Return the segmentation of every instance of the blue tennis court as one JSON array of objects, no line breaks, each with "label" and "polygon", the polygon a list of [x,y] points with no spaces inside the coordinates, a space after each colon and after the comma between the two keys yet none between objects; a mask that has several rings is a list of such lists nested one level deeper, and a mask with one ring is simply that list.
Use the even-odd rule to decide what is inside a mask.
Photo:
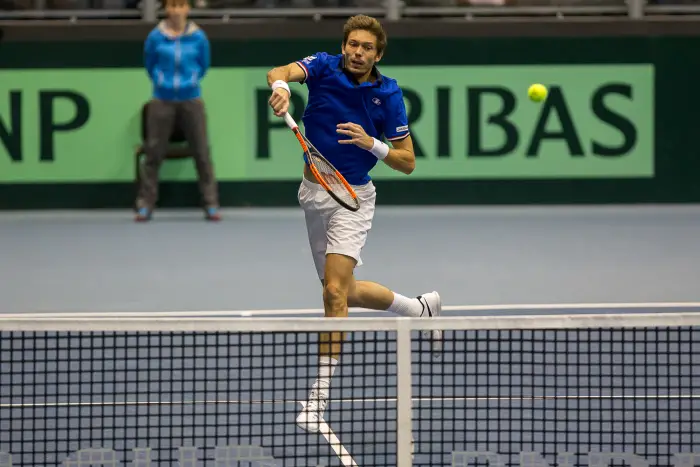
[{"label": "blue tennis court", "polygon": [[[694,466],[700,454],[700,326],[675,326],[672,313],[699,312],[695,282],[700,266],[695,240],[700,232],[697,208],[653,208],[510,209],[391,209],[379,214],[359,276],[378,279],[406,294],[439,289],[446,304],[445,317],[499,316],[668,313],[665,326],[633,330],[557,329],[448,330],[441,357],[435,359],[416,331],[412,337],[414,465],[623,466]],[[0,342],[0,466],[291,466],[395,466],[397,399],[395,334],[379,331],[353,332],[332,384],[331,401],[324,418],[330,433],[308,434],[293,423],[316,372],[317,335],[281,329],[277,332],[181,333],[12,334],[4,330]],[[128,215],[67,213],[0,215],[0,227],[7,233],[9,260],[0,265],[2,293],[4,313],[76,313],[90,320],[90,313],[164,313],[194,322],[203,317],[232,317],[245,322],[282,317],[290,323],[321,316],[319,291],[307,253],[302,223],[296,211],[250,211],[231,211],[222,225],[203,224],[186,212],[165,213],[162,220],[146,226],[131,225]],[[404,233],[418,215],[443,228]],[[352,318],[386,318],[389,313],[352,310]],[[403,253],[422,240],[418,257]]]}]

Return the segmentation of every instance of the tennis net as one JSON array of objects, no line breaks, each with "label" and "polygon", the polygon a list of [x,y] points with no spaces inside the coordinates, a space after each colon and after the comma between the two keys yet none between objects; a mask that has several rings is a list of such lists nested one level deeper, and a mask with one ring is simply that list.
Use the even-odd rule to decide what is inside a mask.
[{"label": "tennis net", "polygon": [[[301,319],[249,318],[169,314],[3,315],[0,324],[0,467],[175,466],[180,467],[269,466],[433,466],[546,467],[661,466],[692,467],[700,465],[700,313],[439,318],[431,320],[401,318]],[[319,332],[344,331],[348,333],[330,388],[330,400],[317,433],[304,430],[295,423],[318,371]],[[442,351],[436,355],[420,330],[445,329]]]}]

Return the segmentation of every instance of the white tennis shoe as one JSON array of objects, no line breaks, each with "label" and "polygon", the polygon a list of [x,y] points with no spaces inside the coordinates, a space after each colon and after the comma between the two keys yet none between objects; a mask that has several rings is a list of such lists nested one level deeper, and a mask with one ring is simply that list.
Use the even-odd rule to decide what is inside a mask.
[{"label": "white tennis shoe", "polygon": [[309,432],[318,432],[320,429],[320,424],[323,420],[323,415],[328,404],[329,394],[329,389],[325,388],[313,387],[309,394],[309,398],[304,407],[297,417],[296,422],[299,427]]},{"label": "white tennis shoe", "polygon": [[[425,318],[433,318],[441,315],[442,307],[441,296],[435,291],[428,293],[416,297],[423,307],[420,317]],[[427,338],[431,338],[433,351],[438,352],[442,350],[443,330],[427,330],[422,332],[423,336]]]}]

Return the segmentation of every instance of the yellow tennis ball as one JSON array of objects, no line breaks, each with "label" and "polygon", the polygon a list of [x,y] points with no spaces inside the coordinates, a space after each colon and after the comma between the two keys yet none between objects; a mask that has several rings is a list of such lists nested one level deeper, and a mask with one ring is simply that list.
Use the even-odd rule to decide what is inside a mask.
[{"label": "yellow tennis ball", "polygon": [[532,101],[539,102],[543,101],[547,96],[547,89],[544,85],[540,84],[534,84],[529,87],[528,92],[528,96]]}]

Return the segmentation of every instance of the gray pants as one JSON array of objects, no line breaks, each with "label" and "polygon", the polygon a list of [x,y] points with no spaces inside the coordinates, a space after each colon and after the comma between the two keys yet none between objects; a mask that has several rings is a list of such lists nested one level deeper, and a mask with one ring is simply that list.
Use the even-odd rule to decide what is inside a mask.
[{"label": "gray pants", "polygon": [[154,99],[149,103],[146,119],[147,134],[144,148],[146,156],[141,172],[141,180],[136,207],[153,209],[158,199],[158,176],[160,167],[168,150],[170,138],[177,123],[182,130],[193,155],[198,176],[199,187],[205,207],[219,207],[218,190],[210,154],[207,133],[206,115],[203,101],[199,99],[180,102],[171,102]]}]

